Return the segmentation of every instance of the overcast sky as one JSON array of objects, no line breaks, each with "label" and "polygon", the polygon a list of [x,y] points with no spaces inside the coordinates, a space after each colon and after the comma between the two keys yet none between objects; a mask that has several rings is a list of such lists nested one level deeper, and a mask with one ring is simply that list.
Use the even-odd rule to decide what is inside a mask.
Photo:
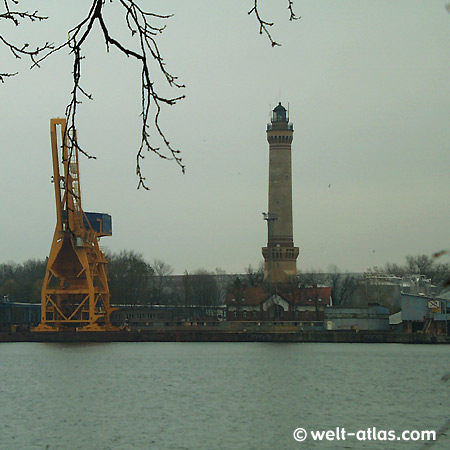
[{"label": "overcast sky", "polygon": [[[255,17],[247,15],[253,0],[177,0],[155,1],[139,0],[145,9],[174,14],[159,41],[168,68],[186,85],[186,99],[163,112],[162,123],[171,143],[182,151],[187,173],[183,176],[175,163],[148,156],[142,165],[151,191],[136,190],[135,155],[139,145],[140,71],[136,63],[112,51],[107,55],[100,39],[86,43],[82,85],[95,99],[80,106],[77,131],[81,145],[98,159],[80,161],[82,198],[85,211],[106,212],[113,216],[113,236],[101,239],[101,245],[114,252],[126,249],[142,253],[147,262],[159,258],[172,266],[176,274],[200,269],[241,272],[250,264],[257,267],[262,260],[261,249],[266,243],[266,226],[261,213],[267,211],[268,151],[266,127],[271,109],[280,101],[290,109],[290,120],[294,124],[293,161],[294,243],[301,249],[297,265],[300,270],[327,270],[333,263],[343,271],[361,271],[390,262],[401,263],[406,255],[429,254],[450,246],[450,193],[450,18],[443,0],[295,0],[295,10],[302,20],[288,22],[287,1],[260,0],[262,16],[275,22],[270,32],[283,45],[272,49],[267,38],[259,35]],[[48,119],[63,116],[70,95],[72,61],[66,50],[46,61],[40,69],[29,70],[29,61],[18,62],[0,47],[0,72],[21,70],[19,75],[0,85],[0,231],[0,262],[45,258],[49,252],[55,224],[55,212]],[[0,21],[1,33],[21,43],[62,42],[68,29],[85,15],[91,1],[39,1],[40,13],[50,16],[47,22],[18,28]],[[123,18],[118,10],[110,11],[111,32],[122,36]],[[162,94],[179,95],[161,83]],[[34,11],[36,2],[22,2],[23,6]]]}]

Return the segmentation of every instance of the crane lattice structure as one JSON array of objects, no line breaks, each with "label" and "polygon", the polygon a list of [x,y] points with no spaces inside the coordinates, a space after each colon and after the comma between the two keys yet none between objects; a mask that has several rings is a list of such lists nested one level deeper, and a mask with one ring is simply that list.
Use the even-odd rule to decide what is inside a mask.
[{"label": "crane lattice structure", "polygon": [[[66,119],[51,119],[50,126],[57,222],[49,256],[41,294],[41,323],[33,330],[38,332],[51,331],[114,331],[119,329],[111,325],[110,318],[111,313],[119,308],[111,307],[106,268],[107,260],[99,246],[99,237],[112,235],[111,215],[99,213],[85,213],[82,208],[77,145],[72,145],[69,152]],[[59,161],[59,150],[63,156]],[[76,136],[70,136],[73,140]]]}]

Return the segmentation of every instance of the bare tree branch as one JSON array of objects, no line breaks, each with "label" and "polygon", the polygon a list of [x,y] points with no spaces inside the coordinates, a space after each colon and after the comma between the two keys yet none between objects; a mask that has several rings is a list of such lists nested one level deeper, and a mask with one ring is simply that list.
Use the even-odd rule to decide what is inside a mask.
[{"label": "bare tree branch", "polygon": [[[69,156],[75,147],[87,157],[92,158],[86,151],[79,146],[75,132],[76,126],[77,108],[83,97],[93,99],[80,85],[81,73],[81,63],[84,58],[81,51],[83,45],[88,38],[97,21],[101,30],[107,51],[114,47],[121,53],[140,62],[141,68],[141,119],[142,125],[140,146],[136,156],[136,173],[138,177],[138,188],[148,189],[141,168],[141,162],[147,151],[155,154],[161,158],[173,160],[178,164],[183,172],[185,171],[180,152],[171,145],[160,125],[159,121],[162,104],[173,105],[178,101],[184,98],[184,95],[169,98],[161,96],[156,90],[151,76],[150,61],[154,61],[170,87],[181,88],[185,87],[177,81],[177,77],[173,75],[167,70],[156,41],[156,36],[163,32],[164,26],[156,26],[148,21],[153,20],[162,20],[170,18],[170,15],[161,15],[143,11],[134,0],[117,0],[124,9],[127,27],[132,36],[137,38],[139,50],[129,49],[111,35],[103,14],[106,4],[105,0],[93,0],[89,13],[81,22],[69,31],[68,40],[63,44],[44,55],[35,64],[39,63],[64,47],[69,47],[74,58],[73,73],[73,88],[71,94],[71,100],[66,109],[66,118],[68,125],[66,132],[69,145]],[[150,134],[149,130],[151,123],[164,144],[164,149],[153,145],[150,141]]]},{"label": "bare tree branch", "polygon": [[0,73],[0,82],[4,83],[5,81],[4,79],[8,77],[10,77],[14,76],[18,74],[18,72],[14,72],[16,73]]},{"label": "bare tree branch", "polygon": [[[272,22],[268,22],[262,19],[259,10],[259,0],[254,0],[254,5],[248,13],[249,15],[254,14],[259,24],[259,34],[265,33],[270,41],[272,47],[279,46],[281,45],[273,39],[268,29],[270,27],[275,24]],[[288,9],[290,14],[289,21],[297,20],[301,18],[296,16],[293,10],[294,3],[293,0],[288,0]]]},{"label": "bare tree branch", "polygon": [[291,21],[300,19],[302,17],[300,16],[296,16],[293,10],[294,3],[292,0],[288,0],[288,7],[290,14],[289,20]]},{"label": "bare tree branch", "polygon": [[[25,43],[20,46],[7,39],[2,35],[0,35],[0,41],[12,54],[16,59],[20,59],[23,57],[29,57],[35,66],[36,62],[36,58],[41,54],[53,48],[53,44],[47,42],[43,45],[35,47],[34,49],[30,48],[29,43]],[[46,20],[48,17],[39,15],[38,10],[31,13],[27,11],[16,11],[12,9],[12,5],[19,5],[19,0],[3,0],[3,4],[5,9],[5,12],[0,13],[0,20],[4,20],[12,22],[17,28],[23,19],[33,22]],[[11,77],[17,75],[17,72],[13,73],[0,73],[0,81],[4,83],[4,78]]]},{"label": "bare tree branch", "polygon": [[[186,87],[179,82],[177,77],[168,71],[158,46],[157,38],[166,28],[161,23],[173,16],[144,11],[138,4],[140,0],[91,0],[92,4],[86,17],[69,31],[67,40],[58,46],[48,43],[30,50],[29,44],[18,46],[10,42],[0,34],[0,42],[6,46],[16,58],[27,56],[31,59],[33,68],[58,51],[68,47],[73,58],[73,84],[70,100],[65,112],[67,124],[66,134],[69,150],[69,160],[75,148],[89,158],[95,158],[79,146],[75,132],[78,106],[85,99],[93,98],[81,85],[81,64],[84,59],[82,52],[83,45],[87,42],[96,23],[100,28],[108,53],[112,47],[123,55],[139,62],[141,67],[141,141],[136,156],[136,172],[138,179],[138,188],[148,189],[142,172],[141,163],[147,152],[153,153],[161,158],[175,161],[184,173],[185,169],[180,151],[171,144],[160,124],[160,116],[164,105],[172,106],[186,96],[182,95],[170,97],[160,95],[160,90],[155,85],[155,77],[150,65],[162,75],[170,87],[181,89]],[[124,9],[126,27],[134,40],[135,48],[129,48],[121,41],[111,35],[109,24],[105,19],[104,10],[114,3]],[[21,20],[40,21],[47,19],[36,11],[31,13],[12,10],[14,5],[18,5],[20,0],[2,0],[5,12],[0,14],[0,19],[12,21],[17,27]],[[260,26],[260,34],[265,33],[273,46],[281,45],[273,40],[268,30],[273,24],[262,19],[258,7],[258,0],[254,0],[254,6],[247,14],[255,14]],[[293,8],[293,0],[288,0],[289,20],[297,20]],[[6,78],[15,75],[15,73],[0,73],[0,83]],[[163,142],[162,148],[154,145],[156,135]]]}]

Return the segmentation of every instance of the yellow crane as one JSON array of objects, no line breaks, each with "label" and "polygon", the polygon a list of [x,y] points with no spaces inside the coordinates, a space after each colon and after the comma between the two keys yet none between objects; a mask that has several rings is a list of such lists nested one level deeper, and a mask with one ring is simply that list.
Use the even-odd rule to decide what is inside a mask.
[{"label": "yellow crane", "polygon": [[[119,329],[110,324],[110,314],[119,308],[111,307],[106,267],[108,262],[99,246],[99,237],[112,235],[112,220],[109,214],[84,212],[81,203],[80,178],[77,145],[72,145],[69,150],[65,118],[50,119],[50,127],[56,207],[56,226],[46,269],[41,295],[41,323],[32,330],[37,332],[56,331],[115,331]],[[59,161],[59,150],[63,156]]]}]

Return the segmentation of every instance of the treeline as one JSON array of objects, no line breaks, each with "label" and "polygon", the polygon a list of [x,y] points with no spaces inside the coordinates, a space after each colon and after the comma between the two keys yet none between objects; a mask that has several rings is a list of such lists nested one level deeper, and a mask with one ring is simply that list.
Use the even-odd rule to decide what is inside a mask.
[{"label": "treeline", "polygon": [[379,269],[375,268],[372,270],[395,275],[401,277],[407,275],[419,274],[431,279],[432,283],[437,287],[438,292],[440,291],[450,284],[450,263],[444,263],[437,257],[425,255],[419,255],[417,256],[407,256],[404,264],[402,265],[387,263],[384,268]]},{"label": "treeline", "polygon": [[108,271],[109,284],[112,303],[132,305],[141,304],[164,304],[214,306],[223,303],[224,293],[228,285],[229,277],[222,271],[217,269],[214,273],[203,269],[199,269],[191,273],[186,272],[182,275],[173,275],[173,268],[168,264],[160,260],[156,260],[152,263],[146,262],[141,255],[131,251],[121,251],[120,253],[107,255],[109,260]]},{"label": "treeline", "polygon": [[[431,287],[427,281],[431,296],[433,292],[438,295],[450,286],[450,263],[444,263],[435,256],[421,255],[414,256],[408,255],[403,264],[386,263],[384,267],[374,267],[369,269],[363,274],[343,274],[334,266],[332,273],[328,274],[329,283],[333,288],[333,305],[358,305],[370,303],[379,303],[393,310],[398,310],[399,295],[403,287],[399,285],[398,292],[392,289],[388,280],[393,276],[405,279],[406,287],[418,274],[431,282]],[[416,287],[420,292],[427,289],[420,278]],[[414,293],[414,289],[410,285],[405,292]]]},{"label": "treeline", "polygon": [[21,264],[17,264],[12,262],[0,264],[0,298],[6,296],[11,300],[19,302],[38,303],[41,301],[41,290],[46,268],[46,260],[39,260],[31,259]]},{"label": "treeline", "polygon": [[[182,275],[173,275],[173,268],[168,264],[160,260],[155,260],[151,263],[147,262],[140,253],[125,250],[118,253],[108,253],[108,277],[112,304],[124,304],[128,305],[145,304],[168,304],[214,306],[223,303],[225,294],[233,278],[220,269],[210,272],[204,269],[199,269],[191,273],[186,272]],[[37,303],[41,302],[41,290],[46,268],[46,260],[29,260],[21,264],[11,262],[0,264],[0,299],[6,296],[12,301],[18,302]]]},{"label": "treeline", "polygon": [[430,280],[433,287],[432,291],[439,294],[450,287],[450,263],[443,262],[439,257],[424,255],[412,256],[408,255],[403,264],[386,263],[383,267],[375,267],[368,269],[363,273],[342,273],[336,265],[330,265],[328,272],[313,270],[299,273],[294,283],[297,287],[312,287],[320,285],[332,286],[332,299],[333,305],[350,306],[364,306],[372,302],[396,309],[398,305],[393,305],[398,298],[401,286],[396,290],[387,284],[383,286],[382,277],[386,276],[388,280],[391,275],[402,278],[416,275],[420,275]]},{"label": "treeline", "polygon": [[[245,286],[263,286],[264,269],[262,264],[256,269],[248,265],[243,274],[237,275],[226,274],[223,270],[217,269],[213,272],[203,269],[199,269],[191,273],[186,272],[182,275],[173,275],[173,268],[168,264],[160,260],[155,260],[151,263],[147,262],[140,253],[125,250],[118,253],[108,253],[108,276],[112,304],[134,305],[139,304],[163,304],[213,306],[223,304],[226,293],[230,288],[239,293]],[[0,299],[6,296],[13,301],[20,302],[39,303],[41,299],[40,294],[46,267],[46,260],[36,260],[32,259],[21,264],[9,263],[0,264]],[[342,273],[335,265],[326,274],[320,270],[301,273],[292,282],[292,289],[325,285],[332,287],[333,305],[350,305],[355,303],[357,298],[369,298],[363,274]],[[450,276],[450,264],[426,255],[406,256],[405,263],[400,265],[388,263],[382,268],[375,267],[367,270],[368,274],[389,274],[401,277],[408,275],[419,274],[431,279],[433,284],[437,286],[437,293],[448,287]],[[266,288],[278,289],[278,286],[266,286]]]}]

